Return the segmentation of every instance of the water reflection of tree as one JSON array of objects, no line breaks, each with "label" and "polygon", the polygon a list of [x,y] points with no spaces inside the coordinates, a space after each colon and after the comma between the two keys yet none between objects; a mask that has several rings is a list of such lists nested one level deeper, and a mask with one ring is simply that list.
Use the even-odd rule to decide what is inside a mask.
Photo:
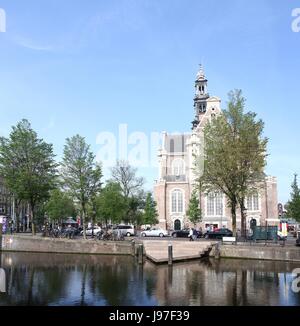
[{"label": "water reflection of tree", "polygon": [[96,273],[94,273],[94,277],[90,279],[90,287],[96,290],[105,300],[107,305],[112,306],[120,306],[131,305],[132,301],[130,294],[132,292],[129,288],[129,281],[133,274],[133,264],[119,264],[118,260],[114,259],[109,262],[99,265],[96,269]]},{"label": "water reflection of tree", "polygon": [[47,305],[52,302],[57,302],[62,298],[67,291],[68,282],[68,278],[63,267],[61,268],[57,267],[45,268],[32,267],[24,265],[19,266],[12,266],[8,268],[5,268],[8,278],[13,280],[8,283],[7,294],[4,299],[4,304],[15,305]]}]

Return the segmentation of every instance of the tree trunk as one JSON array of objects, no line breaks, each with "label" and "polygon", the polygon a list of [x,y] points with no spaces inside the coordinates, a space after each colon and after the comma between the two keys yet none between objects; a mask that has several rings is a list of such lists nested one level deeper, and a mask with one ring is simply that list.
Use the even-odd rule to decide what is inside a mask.
[{"label": "tree trunk", "polygon": [[35,206],[32,202],[30,205],[31,224],[32,232],[33,237],[36,233],[35,229],[34,216],[34,210]]},{"label": "tree trunk", "polygon": [[246,223],[245,206],[245,200],[243,197],[242,200],[240,202],[241,218],[241,234],[242,238],[246,239]]},{"label": "tree trunk", "polygon": [[85,211],[85,205],[86,204],[82,203],[82,219],[83,233],[83,237],[86,241],[86,227],[85,222],[86,224]]},{"label": "tree trunk", "polygon": [[236,208],[237,202],[235,200],[231,200],[231,210],[232,220],[233,236],[235,237],[237,236],[236,223]]}]

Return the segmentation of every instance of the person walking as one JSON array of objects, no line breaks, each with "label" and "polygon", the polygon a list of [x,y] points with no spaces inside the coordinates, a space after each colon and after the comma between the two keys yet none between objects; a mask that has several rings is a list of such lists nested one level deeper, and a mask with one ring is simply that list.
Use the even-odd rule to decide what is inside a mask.
[{"label": "person walking", "polygon": [[189,234],[190,241],[193,241],[193,228],[191,228]]}]

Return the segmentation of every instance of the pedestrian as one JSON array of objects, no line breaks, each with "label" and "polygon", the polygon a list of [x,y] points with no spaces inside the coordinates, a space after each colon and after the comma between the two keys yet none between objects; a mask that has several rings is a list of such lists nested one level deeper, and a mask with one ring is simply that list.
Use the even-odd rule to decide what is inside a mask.
[{"label": "pedestrian", "polygon": [[192,234],[193,241],[196,241],[197,237],[197,231],[194,227],[193,232],[193,236]]},{"label": "pedestrian", "polygon": [[191,228],[189,234],[190,241],[193,241],[193,228]]}]

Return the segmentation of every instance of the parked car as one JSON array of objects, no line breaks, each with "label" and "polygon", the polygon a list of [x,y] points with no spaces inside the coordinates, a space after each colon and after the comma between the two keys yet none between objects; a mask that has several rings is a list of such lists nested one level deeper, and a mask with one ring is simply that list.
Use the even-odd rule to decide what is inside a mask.
[{"label": "parked car", "polygon": [[[97,236],[99,232],[100,234],[102,230],[101,227],[97,226],[94,226],[94,228],[90,227],[86,229],[86,236],[92,236],[92,231],[96,237]],[[83,231],[82,230],[80,234],[83,235]]]},{"label": "parked car", "polygon": [[209,231],[205,234],[205,238],[208,239],[222,239],[224,237],[231,237],[233,236],[233,232],[230,230],[226,228],[221,228],[213,231]]},{"label": "parked car", "polygon": [[300,231],[298,231],[297,234],[296,245],[299,246],[300,246]]},{"label": "parked car", "polygon": [[165,230],[158,228],[153,228],[148,230],[142,231],[141,236],[144,237],[162,237],[160,238],[166,237],[168,236],[168,232]]},{"label": "parked car", "polygon": [[129,237],[131,236],[135,236],[135,229],[133,225],[127,225],[121,224],[113,227],[114,232],[117,232],[119,230],[121,231],[121,235]]},{"label": "parked car", "polygon": [[[171,234],[172,237],[177,238],[177,237],[180,238],[187,238],[189,237],[190,229],[182,229],[184,230],[173,231]],[[197,234],[197,238],[201,238],[202,236],[202,232],[198,230],[196,230]]]}]

